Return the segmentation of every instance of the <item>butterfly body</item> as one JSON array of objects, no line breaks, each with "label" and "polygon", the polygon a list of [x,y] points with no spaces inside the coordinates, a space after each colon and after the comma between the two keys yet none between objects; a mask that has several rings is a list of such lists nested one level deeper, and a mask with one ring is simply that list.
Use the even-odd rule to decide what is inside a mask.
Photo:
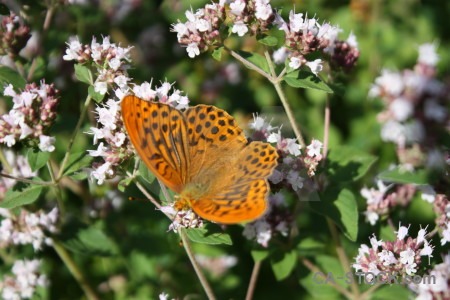
[{"label": "butterfly body", "polygon": [[146,101],[134,96],[126,96],[122,101],[122,112],[124,123],[133,145],[143,161],[156,176],[167,186],[179,194],[176,208],[190,207],[203,218],[216,222],[230,224],[252,220],[261,216],[267,208],[266,198],[268,191],[267,177],[271,174],[277,163],[278,156],[275,149],[269,144],[261,142],[248,143],[242,131],[235,123],[234,119],[225,112],[213,106],[199,105],[182,112],[166,104]]}]

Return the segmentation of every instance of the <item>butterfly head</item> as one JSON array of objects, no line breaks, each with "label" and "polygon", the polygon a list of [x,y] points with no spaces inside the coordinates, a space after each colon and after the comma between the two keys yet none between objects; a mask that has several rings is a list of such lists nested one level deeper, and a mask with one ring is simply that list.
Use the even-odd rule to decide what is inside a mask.
[{"label": "butterfly head", "polygon": [[206,188],[204,184],[196,183],[190,183],[185,186],[177,198],[176,202],[175,207],[178,210],[185,210],[193,206],[193,202],[194,203],[198,200],[204,195]]}]

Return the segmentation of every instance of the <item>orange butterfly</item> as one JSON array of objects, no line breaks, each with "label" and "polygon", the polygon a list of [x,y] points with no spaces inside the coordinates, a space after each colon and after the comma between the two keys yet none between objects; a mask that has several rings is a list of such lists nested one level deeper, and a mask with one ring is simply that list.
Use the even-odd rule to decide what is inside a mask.
[{"label": "orange butterfly", "polygon": [[240,128],[235,124],[235,120],[228,113],[213,106],[201,105],[190,108],[183,112],[163,103],[149,102],[134,96],[125,96],[122,101],[122,116],[129,136],[136,150],[147,167],[167,186],[179,194],[179,202],[188,205],[197,214],[205,219],[220,223],[231,224],[256,219],[265,212],[267,205],[266,199],[269,188],[267,180],[277,164],[278,153],[270,144],[262,142],[248,142]]}]

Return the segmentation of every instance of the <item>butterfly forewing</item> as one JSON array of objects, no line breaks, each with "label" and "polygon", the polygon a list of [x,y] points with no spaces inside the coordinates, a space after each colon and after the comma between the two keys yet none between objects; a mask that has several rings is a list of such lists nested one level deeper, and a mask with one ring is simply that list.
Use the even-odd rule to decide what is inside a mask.
[{"label": "butterfly forewing", "polygon": [[187,140],[187,129],[183,114],[178,110],[166,104],[150,102],[146,101],[134,96],[125,96],[122,101],[122,114],[124,123],[131,141],[139,155],[144,162],[150,169],[166,186],[179,193],[182,189],[186,182],[189,171],[189,152]]}]

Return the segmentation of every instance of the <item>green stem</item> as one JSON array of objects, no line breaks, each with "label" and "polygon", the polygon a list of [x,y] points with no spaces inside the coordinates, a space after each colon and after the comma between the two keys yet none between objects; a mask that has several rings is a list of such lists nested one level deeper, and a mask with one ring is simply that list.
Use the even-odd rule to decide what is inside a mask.
[{"label": "green stem", "polygon": [[[161,204],[156,201],[157,200],[153,198],[150,193],[148,193],[144,187],[138,181],[132,174],[127,171],[126,173],[127,175],[128,176],[133,178],[133,182],[135,183],[137,187],[144,195],[144,196],[148,198],[150,202],[151,202],[159,209],[161,209]],[[168,219],[171,219],[169,215],[165,214],[170,218]]]},{"label": "green stem", "polygon": [[260,269],[261,265],[261,261],[256,261],[258,262],[255,262],[251,276],[249,285],[247,291],[246,297],[245,300],[251,300],[253,297],[253,295],[256,284]]},{"label": "green stem", "polygon": [[209,300],[214,300],[216,299],[208,282],[196,260],[188,239],[186,235],[184,228],[180,228],[179,231],[180,236],[182,241],[182,243],[189,258],[191,262],[203,288]]},{"label": "green stem", "polygon": [[377,283],[372,286],[366,291],[360,295],[358,299],[363,300],[364,300],[370,297],[370,295],[383,285],[379,284],[381,283]]},{"label": "green stem", "polygon": [[234,51],[223,45],[224,49],[229,52],[232,56],[241,62],[257,72],[268,79],[272,82],[273,81],[277,79],[273,77],[269,74],[268,74],[263,70],[254,64],[244,58],[240,55]]},{"label": "green stem", "polygon": [[295,120],[295,117],[282,88],[280,81],[276,75],[274,65],[269,53],[265,50],[265,56],[271,72],[274,79],[270,81],[274,86],[281,101],[288,117],[290,123],[293,129],[297,139],[302,147],[302,149],[306,147],[303,137],[299,128]]},{"label": "green stem", "polygon": [[[324,272],[323,272],[309,260],[305,258],[300,258],[300,261],[312,272],[313,272],[318,275],[324,279],[326,279],[326,276]],[[331,284],[330,286],[334,288],[348,299],[355,299],[353,295],[350,292],[340,285],[336,283],[337,284]]]},{"label": "green stem", "polygon": [[65,215],[65,207],[63,201],[63,195],[61,187],[56,183],[56,179],[54,175],[54,170],[49,160],[47,163],[48,170],[53,183],[55,184],[54,191],[56,195],[57,201],[59,206],[60,214],[60,215],[63,219]]},{"label": "green stem", "polygon": [[12,173],[12,169],[5,156],[4,157],[3,149],[1,149],[0,152],[0,162],[2,163],[3,167],[8,173]]},{"label": "green stem", "polygon": [[3,177],[15,180],[21,182],[29,183],[39,185],[52,186],[56,185],[54,182],[40,181],[33,180],[22,178],[17,177],[2,173],[0,173],[0,177]]},{"label": "green stem", "polygon": [[77,281],[80,286],[83,290],[86,296],[90,300],[98,300],[100,299],[96,294],[85,278],[76,264],[73,259],[67,251],[57,240],[53,240],[53,247],[70,272]]},{"label": "green stem", "polygon": [[327,217],[326,219],[333,239],[335,243],[336,247],[336,251],[342,266],[346,274],[351,274],[352,278],[352,282],[350,286],[353,295],[356,300],[359,296],[359,290],[355,279],[352,271],[350,267],[350,263],[342,246],[339,237],[336,227],[332,220]]},{"label": "green stem", "polygon": [[56,182],[60,182],[62,175],[63,177],[64,170],[70,156],[71,151],[80,128],[85,118],[87,110],[91,101],[92,97],[88,95],[83,106],[80,117],[76,126],[75,129],[68,146],[67,151],[61,164],[58,174],[56,178]]}]

